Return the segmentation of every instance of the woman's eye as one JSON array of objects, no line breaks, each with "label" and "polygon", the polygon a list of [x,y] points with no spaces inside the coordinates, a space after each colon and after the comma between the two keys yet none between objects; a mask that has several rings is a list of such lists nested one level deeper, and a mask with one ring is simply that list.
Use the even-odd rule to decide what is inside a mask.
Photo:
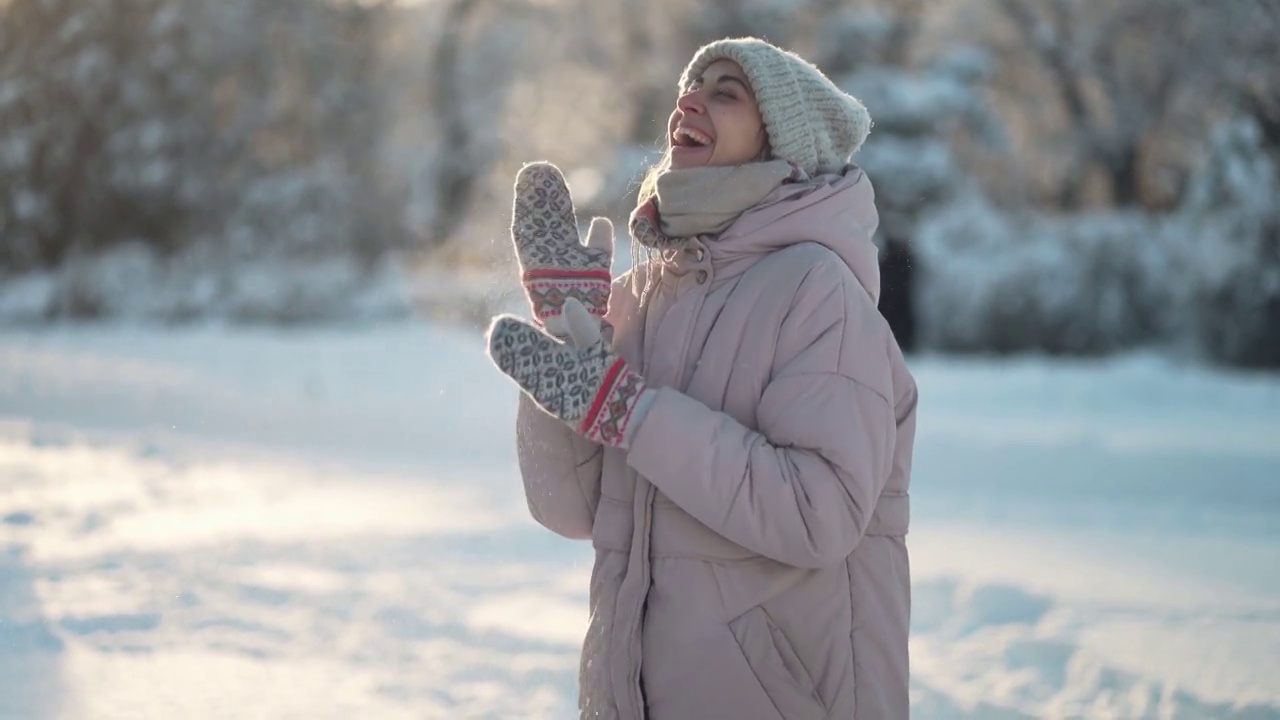
[{"label": "woman's eye", "polygon": [[718,90],[715,94],[716,96],[725,98],[731,100],[737,100],[736,96],[731,92],[726,90]]}]

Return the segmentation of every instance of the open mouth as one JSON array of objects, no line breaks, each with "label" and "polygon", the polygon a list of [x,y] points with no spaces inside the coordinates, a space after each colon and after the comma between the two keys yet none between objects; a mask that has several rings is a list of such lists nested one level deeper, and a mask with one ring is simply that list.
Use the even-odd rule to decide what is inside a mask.
[{"label": "open mouth", "polygon": [[700,148],[709,146],[712,142],[711,138],[705,134],[697,130],[683,126],[676,128],[672,135],[672,142],[674,147],[691,148]]}]

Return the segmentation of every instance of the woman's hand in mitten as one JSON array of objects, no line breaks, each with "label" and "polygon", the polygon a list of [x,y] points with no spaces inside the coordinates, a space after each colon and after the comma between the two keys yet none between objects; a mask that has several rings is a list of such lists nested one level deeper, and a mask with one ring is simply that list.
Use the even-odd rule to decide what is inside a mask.
[{"label": "woman's hand in mitten", "polygon": [[601,444],[625,448],[652,400],[652,395],[641,376],[613,351],[599,334],[599,328],[581,304],[571,299],[566,308],[572,344],[562,342],[541,329],[515,317],[505,316],[496,319],[488,334],[488,352],[490,359],[546,412],[561,419],[586,438]]},{"label": "woman's hand in mitten", "polygon": [[605,218],[593,218],[585,244],[579,240],[575,211],[570,191],[560,170],[554,164],[539,162],[526,165],[518,173],[515,185],[511,234],[520,266],[522,283],[531,305],[535,321],[542,326],[550,319],[562,315],[565,300],[576,298],[592,316],[602,319],[607,310],[612,279],[613,225]]}]

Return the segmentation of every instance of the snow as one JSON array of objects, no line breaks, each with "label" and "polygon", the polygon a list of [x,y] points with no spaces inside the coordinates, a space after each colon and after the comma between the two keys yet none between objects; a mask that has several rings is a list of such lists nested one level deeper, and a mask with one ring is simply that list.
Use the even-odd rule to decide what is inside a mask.
[{"label": "snow", "polygon": [[[5,330],[0,335],[0,717],[559,718],[573,716],[578,645],[585,623],[590,547],[553,536],[530,520],[519,487],[512,437],[515,391],[483,357],[478,330],[411,321],[289,330],[211,324],[173,329],[126,325]],[[1280,377],[1221,372],[1145,354],[1104,361],[912,359],[923,394],[913,490],[913,716],[925,718],[1280,718]]]}]

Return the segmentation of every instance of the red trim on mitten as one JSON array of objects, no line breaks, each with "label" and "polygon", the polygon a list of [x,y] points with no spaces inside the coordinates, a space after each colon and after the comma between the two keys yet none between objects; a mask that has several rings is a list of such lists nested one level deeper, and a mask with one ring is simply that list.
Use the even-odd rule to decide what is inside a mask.
[{"label": "red trim on mitten", "polygon": [[640,375],[630,370],[624,360],[619,358],[610,366],[589,410],[578,429],[583,436],[598,443],[613,446],[621,445],[637,402],[646,385]]}]

